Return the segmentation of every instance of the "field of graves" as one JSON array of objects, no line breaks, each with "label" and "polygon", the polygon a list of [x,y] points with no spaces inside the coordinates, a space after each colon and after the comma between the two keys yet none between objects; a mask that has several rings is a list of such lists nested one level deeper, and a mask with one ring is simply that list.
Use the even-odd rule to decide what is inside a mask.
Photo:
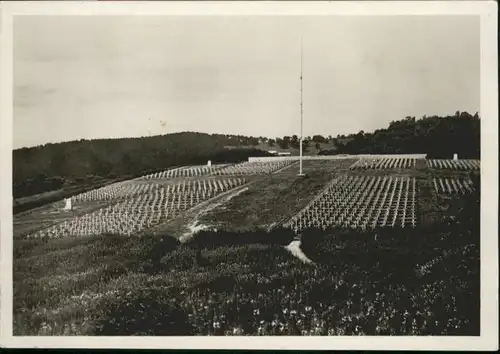
[{"label": "field of graves", "polygon": [[144,231],[173,219],[184,212],[217,196],[245,185],[254,177],[277,172],[292,165],[293,161],[282,161],[284,162],[244,163],[229,165],[199,166],[188,166],[159,172],[134,179],[113,184],[73,196],[71,200],[73,209],[69,211],[63,210],[63,201],[15,216],[14,223],[14,235],[23,238],[55,238],[67,236],[72,237],[98,235],[104,233],[130,236]]},{"label": "field of graves", "polygon": [[306,227],[316,227],[325,229],[333,225],[360,229],[389,226],[414,227],[416,223],[415,208],[416,181],[414,177],[391,177],[344,176],[335,179],[304,208],[287,224],[297,231]]},{"label": "field of graves", "polygon": [[221,205],[196,214],[194,219],[185,222],[208,228],[230,230],[246,230],[259,227],[286,226],[298,234],[304,228],[310,227],[327,228],[333,226],[363,230],[379,227],[414,227],[421,222],[424,213],[433,209],[428,203],[440,204],[442,198],[470,194],[474,188],[470,175],[479,172],[479,160],[430,160],[404,157],[343,158],[322,160],[305,160],[303,167],[307,177],[297,177],[299,165],[296,160],[285,160],[202,166],[188,166],[161,171],[134,179],[116,183],[73,196],[71,200],[73,207],[71,211],[64,211],[61,202],[16,216],[14,222],[14,235],[22,239],[91,236],[105,233],[129,236],[146,232],[150,229],[167,224],[165,229],[179,234],[181,230],[168,230],[168,223],[197,206],[210,206],[211,200],[246,186],[244,191]]},{"label": "field of graves", "polygon": [[212,210],[199,218],[199,223],[208,227],[225,230],[245,230],[256,226],[267,228],[275,226],[285,226],[299,233],[303,228],[314,227],[325,229],[331,226],[362,230],[384,227],[411,228],[439,220],[443,208],[451,197],[466,196],[475,189],[470,176],[478,175],[479,160],[460,161],[446,160],[440,164],[432,160],[410,157],[401,157],[351,158],[324,160],[304,160],[304,170],[307,176],[301,179],[296,176],[298,169],[297,165],[271,178],[255,182],[248,190],[230,201],[223,208]]}]

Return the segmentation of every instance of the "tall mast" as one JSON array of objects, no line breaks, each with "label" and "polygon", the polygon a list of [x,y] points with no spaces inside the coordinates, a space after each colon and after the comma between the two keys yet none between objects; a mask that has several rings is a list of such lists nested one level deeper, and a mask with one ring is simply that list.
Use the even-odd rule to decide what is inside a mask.
[{"label": "tall mast", "polygon": [[303,40],[301,36],[301,63],[300,84],[301,100],[300,104],[301,110],[301,115],[300,120],[301,118],[300,129],[300,169],[299,176],[303,175],[302,161],[303,149]]}]

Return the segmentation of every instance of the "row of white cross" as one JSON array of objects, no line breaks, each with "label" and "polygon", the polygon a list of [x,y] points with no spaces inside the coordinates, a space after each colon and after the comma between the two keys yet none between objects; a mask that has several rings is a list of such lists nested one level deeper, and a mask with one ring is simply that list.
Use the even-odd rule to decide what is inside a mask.
[{"label": "row of white cross", "polygon": [[219,175],[240,175],[238,174],[247,175],[256,174],[271,173],[279,170],[295,162],[292,160],[281,160],[283,161],[261,162],[246,162],[235,165],[228,166],[216,171],[212,174]]},{"label": "row of white cross", "polygon": [[228,188],[231,188],[236,185],[241,185],[243,178],[226,178],[228,179],[216,180],[187,181],[165,186],[161,184],[157,183],[146,184],[129,182],[121,182],[83,193],[73,197],[73,201],[89,202],[90,201],[104,201],[130,197],[138,195],[150,194],[165,188],[167,193],[180,193],[189,190],[224,190]]},{"label": "row of white cross", "polygon": [[110,213],[106,214],[98,213],[89,213],[71,220],[53,226],[47,229],[41,230],[34,234],[28,236],[28,238],[48,237],[53,238],[59,238],[65,236],[70,236],[75,237],[97,235],[107,233],[130,235],[145,228],[152,227],[166,220],[166,215],[152,215],[151,217],[141,216],[137,214],[133,215],[124,213]]},{"label": "row of white cross", "polygon": [[143,193],[148,193],[160,187],[159,185],[149,184],[135,184],[131,182],[127,181],[128,182],[122,182],[116,183],[96,189],[83,193],[77,195],[71,198],[76,202],[81,201],[81,202],[98,201],[112,200],[132,196]]},{"label": "row of white cross", "polygon": [[141,179],[152,179],[171,178],[194,177],[198,176],[209,175],[213,172],[225,166],[226,165],[217,165],[213,166],[201,165],[199,166],[186,166],[178,168],[175,168],[155,173],[141,177]]},{"label": "row of white cross", "polygon": [[416,181],[414,177],[389,177],[345,176],[333,180],[322,193],[321,193],[285,225],[297,231],[311,226],[326,228],[332,225],[339,225],[347,227],[366,228],[380,226],[400,226],[404,227],[416,225],[415,209]]},{"label": "row of white cross", "polygon": [[226,190],[235,186],[240,185],[245,182],[245,178],[239,177],[241,178],[226,178],[222,179],[200,180],[194,181],[186,180],[179,183],[174,184],[166,186],[167,192],[173,191],[171,192],[177,193],[192,190],[206,190],[204,191],[213,190],[217,191],[220,190]]},{"label": "row of white cross", "polygon": [[170,189],[162,187],[154,189],[152,192],[128,198],[120,202],[98,210],[52,226],[38,231],[28,236],[28,238],[73,236],[88,236],[109,233],[130,235],[160,224],[174,217],[179,213],[192,207],[219,194],[244,184],[247,181],[243,178],[233,178],[228,180],[218,181],[212,180],[213,185],[218,186],[211,189],[202,189],[198,183],[180,183],[180,187],[174,186]]},{"label": "row of white cross", "polygon": [[437,193],[456,194],[466,194],[472,192],[474,189],[473,183],[471,179],[449,178],[434,178],[433,181],[434,188]]},{"label": "row of white cross", "polygon": [[234,165],[195,166],[176,168],[156,173],[141,177],[141,179],[151,179],[174,178],[188,177],[205,176],[226,176],[247,175],[268,173],[272,173],[293,163],[295,161],[289,160],[285,160],[281,161],[259,162],[245,162]]},{"label": "row of white cross", "polygon": [[361,158],[354,163],[350,168],[351,170],[360,169],[376,169],[407,168],[411,168],[415,167],[416,162],[416,158]]},{"label": "row of white cross", "polygon": [[458,160],[442,159],[428,159],[428,165],[430,168],[437,169],[461,170],[480,170],[480,160],[474,159],[462,159]]}]

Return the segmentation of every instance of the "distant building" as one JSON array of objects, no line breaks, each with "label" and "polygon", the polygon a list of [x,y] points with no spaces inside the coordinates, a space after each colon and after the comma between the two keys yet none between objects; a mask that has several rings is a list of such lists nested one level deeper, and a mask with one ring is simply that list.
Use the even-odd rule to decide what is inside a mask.
[{"label": "distant building", "polygon": [[268,151],[268,153],[275,155],[277,155],[277,151],[273,150],[269,150],[271,151]]},{"label": "distant building", "polygon": [[289,152],[280,152],[279,151],[278,156],[291,156],[291,153]]}]

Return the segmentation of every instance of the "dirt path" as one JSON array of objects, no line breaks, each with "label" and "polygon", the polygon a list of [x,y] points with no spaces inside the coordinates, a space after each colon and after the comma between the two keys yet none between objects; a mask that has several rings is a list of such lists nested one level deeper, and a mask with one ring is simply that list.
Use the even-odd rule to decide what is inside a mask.
[{"label": "dirt path", "polygon": [[184,242],[194,235],[198,231],[208,228],[210,226],[199,223],[199,218],[210,211],[221,206],[240,194],[248,190],[248,184],[242,188],[237,189],[232,191],[233,193],[226,195],[207,205],[207,207],[202,209],[198,211],[195,215],[191,216],[191,222],[186,226],[188,230],[183,233],[179,238],[179,242]]},{"label": "dirt path", "polygon": [[294,240],[287,246],[285,248],[292,253],[292,254],[303,262],[308,264],[312,264],[313,262],[304,254],[300,248],[300,244],[302,243],[298,240]]}]

